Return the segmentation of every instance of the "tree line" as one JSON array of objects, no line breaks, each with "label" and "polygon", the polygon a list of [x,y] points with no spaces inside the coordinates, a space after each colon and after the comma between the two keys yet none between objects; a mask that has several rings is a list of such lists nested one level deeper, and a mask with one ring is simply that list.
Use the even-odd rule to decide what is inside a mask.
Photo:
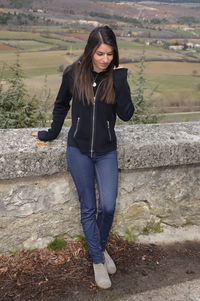
[{"label": "tree line", "polygon": [[16,25],[50,25],[55,24],[55,22],[49,19],[42,18],[38,16],[36,16],[32,14],[18,13],[14,12],[13,14],[9,12],[8,13],[4,13],[0,14],[0,24],[3,25],[13,24]]},{"label": "tree line", "polygon": [[105,13],[100,13],[92,11],[92,12],[89,13],[90,16],[95,17],[100,17],[106,19],[114,19],[119,21],[126,22],[136,25],[140,25],[140,26],[142,25],[140,21],[137,21],[139,20],[135,18],[125,17],[113,14],[113,15]]}]

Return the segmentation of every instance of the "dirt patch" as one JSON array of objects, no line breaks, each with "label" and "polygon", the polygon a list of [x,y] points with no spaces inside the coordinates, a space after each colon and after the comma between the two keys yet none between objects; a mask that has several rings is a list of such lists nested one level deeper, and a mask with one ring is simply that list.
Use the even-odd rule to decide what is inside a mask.
[{"label": "dirt patch", "polygon": [[126,295],[142,292],[150,289],[154,289],[198,278],[200,277],[200,242],[192,242],[178,243],[168,246],[160,246],[152,244],[147,245],[124,241],[119,236],[114,236],[109,240],[108,249],[116,263],[118,270],[116,274],[111,276],[112,284],[112,288],[107,290],[98,289],[94,283],[92,267],[91,261],[81,242],[68,243],[64,250],[56,251],[50,251],[46,248],[42,249],[37,249],[30,252],[21,252],[17,255],[7,256],[0,256],[0,301],[27,301],[31,300],[38,301],[63,301],[67,300],[74,301],[105,301],[116,300]]},{"label": "dirt patch", "polygon": [[0,44],[0,51],[11,50],[16,50],[16,48],[8,45],[2,44]]}]

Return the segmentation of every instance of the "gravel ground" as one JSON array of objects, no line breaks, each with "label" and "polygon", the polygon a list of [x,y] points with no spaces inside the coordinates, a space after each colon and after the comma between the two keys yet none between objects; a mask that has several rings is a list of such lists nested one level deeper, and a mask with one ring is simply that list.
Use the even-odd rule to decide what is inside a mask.
[{"label": "gravel ground", "polygon": [[42,249],[37,249],[30,252],[21,252],[16,255],[5,256],[0,256],[0,301],[85,301],[147,301],[162,301],[166,300],[171,301],[200,301],[200,255],[200,242],[190,241],[168,245],[144,244],[125,241],[118,236],[113,236],[109,241],[108,246],[108,250],[115,261],[118,269],[116,274],[111,276],[112,288],[105,290],[100,289],[95,285],[92,267],[92,263],[88,255],[83,242],[74,242],[68,243],[66,247],[59,251],[51,251],[46,248]]}]

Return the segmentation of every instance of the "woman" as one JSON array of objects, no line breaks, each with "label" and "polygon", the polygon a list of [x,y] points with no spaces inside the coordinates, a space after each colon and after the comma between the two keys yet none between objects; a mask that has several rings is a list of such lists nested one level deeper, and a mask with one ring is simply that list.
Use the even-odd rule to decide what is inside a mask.
[{"label": "woman", "polygon": [[[114,262],[106,250],[106,245],[110,229],[112,225],[115,208],[118,186],[118,171],[117,148],[116,137],[114,129],[117,114],[123,121],[128,121],[132,116],[134,112],[134,107],[131,100],[130,89],[127,80],[127,69],[119,68],[119,57],[117,44],[115,34],[108,26],[96,27],[90,34],[84,52],[79,59],[66,69],[63,75],[62,83],[57,97],[55,103],[53,113],[53,120],[51,127],[48,131],[38,131],[31,134],[43,141],[47,141],[55,139],[59,134],[71,103],[72,107],[71,113],[72,123],[68,134],[67,159],[68,166],[76,187],[80,201],[81,221],[83,229],[89,248],[89,252],[93,261],[94,275],[97,286],[104,288],[112,287],[109,275],[116,273],[116,267]],[[96,205],[95,180],[97,184],[99,193],[98,210]]]}]

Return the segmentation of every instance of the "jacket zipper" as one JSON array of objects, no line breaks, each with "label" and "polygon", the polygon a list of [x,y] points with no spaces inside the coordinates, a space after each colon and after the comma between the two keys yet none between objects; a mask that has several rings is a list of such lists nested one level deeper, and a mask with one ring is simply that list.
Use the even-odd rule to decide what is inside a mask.
[{"label": "jacket zipper", "polygon": [[79,125],[80,117],[78,117],[75,131],[73,137],[75,137],[77,133]]},{"label": "jacket zipper", "polygon": [[101,81],[98,86],[94,96],[93,110],[92,123],[92,134],[91,147],[90,154],[91,152],[91,157],[92,157],[94,150],[94,135],[95,119],[95,113],[96,99],[97,93],[102,82],[103,81]]},{"label": "jacket zipper", "polygon": [[110,141],[112,140],[111,137],[110,126],[109,121],[107,121],[107,125],[109,137]]}]

